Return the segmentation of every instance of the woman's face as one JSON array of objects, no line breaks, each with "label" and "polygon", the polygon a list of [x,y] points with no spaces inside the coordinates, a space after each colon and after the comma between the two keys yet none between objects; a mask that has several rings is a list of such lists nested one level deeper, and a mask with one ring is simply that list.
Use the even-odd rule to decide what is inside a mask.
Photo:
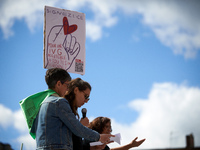
[{"label": "woman's face", "polygon": [[76,107],[80,107],[84,105],[84,104],[88,102],[90,94],[90,89],[89,88],[85,89],[87,90],[81,91],[77,88],[75,88],[75,105]]},{"label": "woman's face", "polygon": [[105,123],[105,126],[104,126],[102,134],[111,134],[112,130],[111,123],[109,121],[106,125]]}]

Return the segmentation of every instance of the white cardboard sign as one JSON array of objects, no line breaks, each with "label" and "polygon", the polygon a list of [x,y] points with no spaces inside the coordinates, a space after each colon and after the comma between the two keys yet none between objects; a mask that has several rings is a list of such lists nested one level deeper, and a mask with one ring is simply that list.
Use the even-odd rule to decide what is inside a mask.
[{"label": "white cardboard sign", "polygon": [[85,74],[85,32],[86,34],[85,27],[85,14],[83,13],[68,10],[56,8],[54,7],[45,6],[44,15],[44,68],[50,69],[51,68],[57,67],[58,68],[62,68],[68,71],[68,72],[80,74]]}]

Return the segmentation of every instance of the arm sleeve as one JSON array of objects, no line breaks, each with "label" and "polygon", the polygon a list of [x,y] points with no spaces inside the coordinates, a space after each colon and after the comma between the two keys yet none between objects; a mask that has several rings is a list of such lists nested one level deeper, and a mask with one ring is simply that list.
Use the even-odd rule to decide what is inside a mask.
[{"label": "arm sleeve", "polygon": [[86,127],[81,124],[72,111],[70,106],[67,100],[63,98],[62,98],[58,101],[57,108],[57,112],[59,117],[63,122],[71,131],[71,132],[77,136],[81,137],[88,140],[94,141],[98,141],[100,137],[100,134],[97,132]]}]

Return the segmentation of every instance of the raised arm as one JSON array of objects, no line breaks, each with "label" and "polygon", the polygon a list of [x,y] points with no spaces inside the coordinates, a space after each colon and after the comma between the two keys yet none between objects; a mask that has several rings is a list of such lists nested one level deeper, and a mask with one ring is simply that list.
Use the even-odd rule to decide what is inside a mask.
[{"label": "raised arm", "polygon": [[129,143],[129,144],[122,146],[114,148],[111,148],[111,150],[127,150],[131,148],[140,146],[146,139],[141,139],[143,140],[135,141],[139,138],[137,136],[136,138]]}]

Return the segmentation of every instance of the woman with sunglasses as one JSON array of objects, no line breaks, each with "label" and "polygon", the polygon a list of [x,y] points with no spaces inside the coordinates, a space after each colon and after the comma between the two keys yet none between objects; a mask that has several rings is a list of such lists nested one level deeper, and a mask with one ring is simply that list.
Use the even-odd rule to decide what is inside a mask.
[{"label": "woman with sunglasses", "polygon": [[86,127],[85,126],[89,124],[89,121],[87,117],[83,119],[83,117],[80,121],[79,123],[78,119],[79,120],[78,108],[82,106],[89,101],[89,97],[91,90],[91,86],[88,82],[84,81],[80,78],[76,78],[76,79],[70,81],[68,85],[68,89],[64,97],[68,102],[67,104],[70,106],[65,106],[67,107],[71,106],[70,107],[71,109],[68,108],[64,111],[67,111],[65,118],[62,118],[69,121],[67,128],[69,128],[72,134],[73,144],[73,149],[80,150],[82,150],[82,138],[90,140],[92,139],[96,141],[102,141],[103,143],[107,143],[110,141],[110,137],[114,135],[108,134],[100,134],[97,132]]},{"label": "woman with sunglasses", "polygon": [[[101,134],[111,134],[112,130],[111,124],[111,120],[109,118],[105,117],[99,117],[95,118],[92,122],[89,123],[88,129],[89,128],[96,131]],[[140,146],[145,140],[146,139],[139,140],[141,141],[135,141],[137,140],[137,136],[136,138],[129,143],[129,144],[114,148],[111,148],[111,149],[105,144],[98,146],[89,146],[90,141],[86,140],[84,140],[83,145],[84,149],[82,150],[127,150],[131,148]]]},{"label": "woman with sunglasses", "polygon": [[[104,143],[108,142],[112,135],[108,134],[100,134],[97,132],[82,125],[79,120],[79,116],[76,110],[83,105],[88,102],[91,89],[90,84],[86,82],[79,78],[63,83],[61,83],[60,78],[58,82],[54,79],[56,77],[53,73],[51,84],[55,84],[54,93],[43,101],[40,108],[39,112],[34,122],[35,125],[33,129],[35,133],[36,131],[37,150],[73,150],[73,145],[72,134],[85,139],[89,140],[100,141]],[[61,92],[63,94],[57,94]]]}]

